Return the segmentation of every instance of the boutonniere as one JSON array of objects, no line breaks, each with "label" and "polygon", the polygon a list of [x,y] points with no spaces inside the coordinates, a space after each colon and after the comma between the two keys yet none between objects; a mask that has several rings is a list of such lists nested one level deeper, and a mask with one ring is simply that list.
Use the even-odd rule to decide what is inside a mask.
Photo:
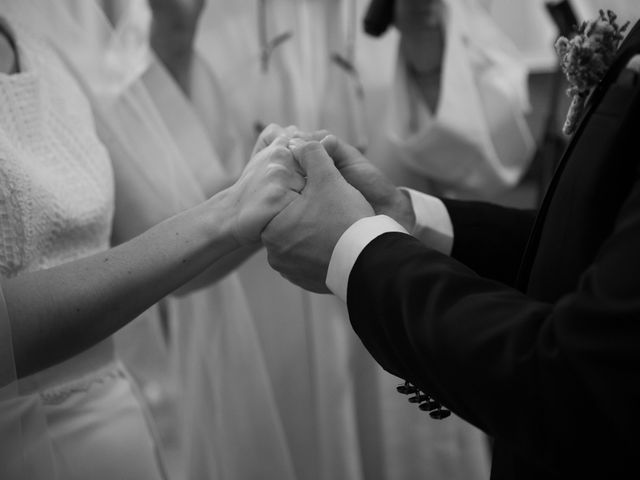
[{"label": "boutonniere", "polygon": [[619,26],[615,12],[600,10],[599,17],[594,20],[583,22],[573,37],[569,39],[563,36],[559,37],[555,44],[555,48],[559,58],[561,68],[570,84],[567,93],[571,100],[569,110],[563,128],[563,133],[570,135],[574,132],[583,113],[589,95],[602,79],[612,63],[629,23]]}]

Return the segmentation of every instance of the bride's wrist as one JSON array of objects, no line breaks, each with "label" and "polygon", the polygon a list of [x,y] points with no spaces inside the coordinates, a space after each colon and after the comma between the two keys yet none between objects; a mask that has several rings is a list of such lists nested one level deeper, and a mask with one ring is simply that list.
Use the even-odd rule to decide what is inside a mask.
[{"label": "bride's wrist", "polygon": [[206,233],[213,241],[215,239],[225,245],[226,250],[233,251],[243,246],[242,242],[238,235],[237,228],[238,223],[237,219],[238,205],[237,197],[234,193],[233,188],[230,187],[217,193],[210,198],[198,207],[202,209],[202,218],[205,225]]}]

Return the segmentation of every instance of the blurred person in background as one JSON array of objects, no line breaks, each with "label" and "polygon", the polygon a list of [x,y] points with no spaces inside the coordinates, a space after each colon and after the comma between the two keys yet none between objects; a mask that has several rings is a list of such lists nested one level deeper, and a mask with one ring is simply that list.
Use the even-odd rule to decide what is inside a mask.
[{"label": "blurred person in background", "polygon": [[[283,136],[278,143],[262,149],[230,188],[205,135],[191,127],[188,132],[176,130],[170,120],[188,120],[190,109],[174,82],[153,59],[129,56],[94,2],[2,1],[2,23],[0,49],[2,109],[0,178],[2,197],[0,329],[0,477],[10,479],[173,478],[148,408],[153,404],[145,400],[115,344],[114,333],[175,289],[183,296],[220,280],[251,251],[258,247],[260,230],[285,198],[304,186],[302,176],[274,174],[294,167]],[[232,317],[232,326],[246,326],[237,305],[246,306],[237,284],[221,282],[218,301],[209,304]],[[257,390],[266,376],[259,369],[263,363],[237,345],[241,360],[252,362],[244,377],[233,372]],[[268,422],[268,414],[249,418],[241,398],[235,399],[240,423],[230,432],[242,435],[242,421]],[[210,346],[209,356],[219,355],[222,376],[230,356],[223,343]],[[139,335],[137,348],[150,354],[158,339]]]},{"label": "blurred person in background", "polygon": [[[526,69],[509,39],[498,30],[480,1],[397,1],[392,11],[393,27],[380,39],[363,34],[362,23],[371,2],[327,0],[231,2],[227,0],[207,0],[195,36],[195,50],[215,74],[244,148],[248,150],[263,127],[273,122],[311,130],[326,127],[359,148],[400,183],[449,195],[491,197],[515,185],[527,166],[534,146],[523,118],[527,108]],[[346,326],[344,306],[331,297],[311,294],[292,286],[268,268],[264,252],[260,252],[239,270],[258,333],[295,477],[300,479],[367,478],[487,478],[489,468],[486,438],[480,431],[457,419],[449,423],[415,427],[422,415],[395,392],[396,379],[379,369]],[[207,340],[200,336],[201,346],[192,345],[193,351],[207,351]],[[198,457],[206,460],[208,453],[204,447]]]}]

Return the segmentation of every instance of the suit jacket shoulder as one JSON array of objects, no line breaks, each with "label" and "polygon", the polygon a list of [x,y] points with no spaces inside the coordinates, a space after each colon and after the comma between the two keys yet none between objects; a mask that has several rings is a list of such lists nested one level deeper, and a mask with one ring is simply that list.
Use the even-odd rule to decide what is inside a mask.
[{"label": "suit jacket shoulder", "polygon": [[496,438],[495,470],[506,472],[506,478],[640,477],[640,466],[636,459],[636,437],[640,427],[640,321],[640,173],[637,134],[640,123],[640,82],[617,82],[628,61],[640,50],[640,32],[638,27],[594,99],[594,104],[571,143],[536,222],[524,256],[531,260],[523,267],[526,280],[522,291],[481,275],[459,261],[429,249],[407,235],[391,233],[378,237],[363,250],[349,276],[348,305],[352,325],[373,356],[390,372],[415,383],[464,418]]}]

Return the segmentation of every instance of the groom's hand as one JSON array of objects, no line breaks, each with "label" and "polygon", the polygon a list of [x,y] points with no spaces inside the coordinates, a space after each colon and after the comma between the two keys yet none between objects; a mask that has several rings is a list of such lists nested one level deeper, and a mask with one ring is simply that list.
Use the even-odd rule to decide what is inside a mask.
[{"label": "groom's hand", "polygon": [[337,242],[346,229],[359,219],[374,215],[373,209],[361,194],[344,179],[323,147],[319,142],[294,141],[290,147],[296,159],[306,175],[306,185],[301,194],[271,220],[262,233],[262,240],[267,249],[269,264],[290,281],[305,289],[320,293],[328,293],[326,282],[327,271],[333,250]]},{"label": "groom's hand", "polygon": [[334,162],[343,177],[353,186],[360,191],[373,208],[376,214],[383,214],[392,218],[402,225],[407,231],[412,232],[415,224],[415,214],[408,194],[397,188],[383,173],[361,154],[359,150],[333,135],[321,131],[314,134],[316,138],[322,138],[321,143]]}]

